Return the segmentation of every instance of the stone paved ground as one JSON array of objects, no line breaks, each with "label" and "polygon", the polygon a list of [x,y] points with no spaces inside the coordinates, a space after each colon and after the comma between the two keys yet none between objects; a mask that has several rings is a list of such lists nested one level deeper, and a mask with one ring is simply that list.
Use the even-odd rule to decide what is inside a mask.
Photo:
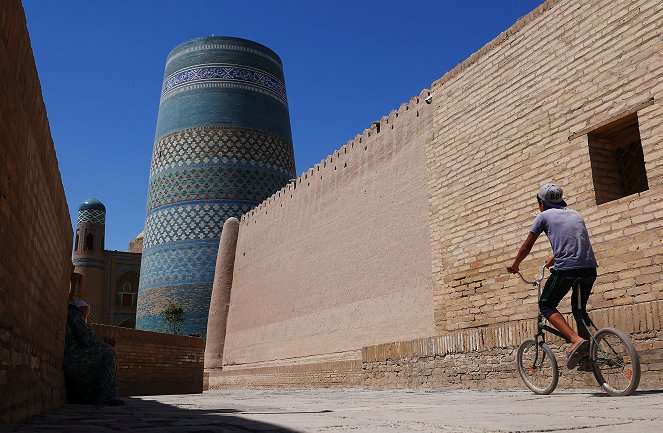
[{"label": "stone paved ground", "polygon": [[117,407],[93,407],[78,405],[68,405],[53,414],[34,417],[25,424],[2,430],[12,432],[51,432],[94,433],[123,431],[142,432],[358,432],[402,433],[407,432],[563,432],[578,431],[584,433],[663,432],[663,390],[641,391],[632,397],[612,398],[593,390],[583,391],[559,390],[550,396],[536,396],[524,390],[401,390],[323,389],[319,390],[250,390],[210,391],[203,394],[124,398],[126,405]]}]

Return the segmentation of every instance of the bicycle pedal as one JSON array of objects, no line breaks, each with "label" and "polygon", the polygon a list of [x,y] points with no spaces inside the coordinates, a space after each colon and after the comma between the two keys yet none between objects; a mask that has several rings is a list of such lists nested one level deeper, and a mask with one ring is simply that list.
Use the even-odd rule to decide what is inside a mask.
[{"label": "bicycle pedal", "polygon": [[587,356],[580,361],[578,366],[577,369],[578,372],[593,372],[593,367],[591,362],[588,358]]}]

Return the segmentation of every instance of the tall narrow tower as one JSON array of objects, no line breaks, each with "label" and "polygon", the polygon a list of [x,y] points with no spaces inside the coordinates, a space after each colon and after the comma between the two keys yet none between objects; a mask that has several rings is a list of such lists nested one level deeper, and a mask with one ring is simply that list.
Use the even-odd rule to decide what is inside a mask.
[{"label": "tall narrow tower", "polygon": [[206,37],[185,42],[173,49],[167,58],[151,165],[137,313],[137,328],[156,331],[164,330],[160,313],[169,301],[183,304],[187,311],[183,332],[205,335],[217,250],[223,224],[228,217],[240,217],[286,184],[295,174],[294,160],[289,115],[281,60],[272,50],[255,42],[231,37]]},{"label": "tall narrow tower", "polygon": [[80,290],[77,295],[83,298],[91,305],[90,316],[90,322],[107,323],[108,302],[103,290],[106,286],[105,277],[105,261],[104,248],[106,208],[98,199],[92,198],[84,201],[79,207],[75,237],[73,261],[75,272],[81,275]]}]

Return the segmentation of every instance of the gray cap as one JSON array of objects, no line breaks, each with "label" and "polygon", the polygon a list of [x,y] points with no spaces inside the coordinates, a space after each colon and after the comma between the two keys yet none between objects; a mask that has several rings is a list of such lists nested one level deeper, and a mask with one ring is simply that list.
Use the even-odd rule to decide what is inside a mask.
[{"label": "gray cap", "polygon": [[566,203],[563,199],[563,189],[558,185],[549,183],[540,187],[538,192],[537,197],[542,200],[547,207],[552,208],[562,208],[566,207]]}]

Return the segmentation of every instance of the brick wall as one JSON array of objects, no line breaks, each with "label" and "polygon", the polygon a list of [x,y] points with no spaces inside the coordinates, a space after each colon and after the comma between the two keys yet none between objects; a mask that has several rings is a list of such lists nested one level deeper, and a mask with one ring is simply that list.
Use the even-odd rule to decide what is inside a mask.
[{"label": "brick wall", "polygon": [[[516,322],[510,322],[497,326],[456,331],[441,336],[368,347],[363,349],[362,359],[363,373],[361,385],[380,388],[399,387],[454,387],[467,388],[524,386],[517,373],[515,358],[518,346],[523,340],[534,336],[536,327],[535,320]],[[642,374],[640,388],[659,388],[663,383],[663,302],[654,301],[639,304],[596,310],[592,312],[592,319],[599,328],[609,326],[619,328],[631,336],[641,357]],[[563,352],[565,345],[561,339],[555,337],[547,341],[557,356],[560,369],[560,388],[592,388],[598,386],[592,373],[582,373],[566,370]],[[567,320],[573,320],[568,313]]]},{"label": "brick wall", "polygon": [[[91,308],[89,320],[92,322],[108,323],[109,297],[107,290],[107,282],[108,276],[106,255],[104,251],[75,251],[74,256],[75,272],[80,275],[78,290],[80,297],[90,304]],[[94,260],[94,262],[80,262],[81,258],[83,260]]]},{"label": "brick wall", "polygon": [[241,219],[238,237],[223,359],[224,367],[259,368],[266,362],[273,364],[298,362],[307,364],[334,361],[359,361],[361,346],[430,335],[434,332],[432,301],[425,142],[431,139],[431,105],[424,102],[429,92],[424,91],[386,116],[275,194]]},{"label": "brick wall", "polygon": [[[663,42],[657,29],[663,24],[663,11],[656,1],[613,2],[608,0],[592,2],[548,1],[471,58],[434,84],[434,138],[427,148],[431,173],[431,215],[434,273],[433,277],[437,333],[442,334],[455,330],[494,325],[535,316],[535,289],[525,289],[519,279],[505,275],[504,268],[510,263],[538,211],[534,195],[539,185],[553,181],[564,187],[569,205],[584,215],[599,263],[599,276],[588,308],[597,309],[662,299],[663,171],[661,141],[663,130],[663,88],[660,77],[663,72]],[[594,189],[587,132],[633,113],[637,115],[650,190],[598,205]],[[543,234],[523,268],[531,276],[551,249]]]},{"label": "brick wall", "polygon": [[[535,194],[541,183],[552,182],[563,184],[569,205],[583,214],[600,264],[599,275],[589,306],[593,318],[601,326],[615,326],[630,333],[642,355],[643,387],[663,386],[660,361],[663,342],[660,320],[663,291],[663,151],[663,86],[660,79],[663,73],[663,9],[658,1],[642,0],[628,2],[548,0],[432,85],[432,139],[419,142],[426,146],[432,253],[432,288],[435,330],[428,336],[363,347],[360,383],[369,386],[519,386],[513,357],[520,342],[531,335],[536,311],[536,292],[505,272],[538,212]],[[637,116],[637,129],[643,148],[648,190],[607,201],[605,184],[593,180],[593,173],[609,171],[599,144],[593,157],[590,151],[590,135]],[[295,372],[305,368],[274,365],[267,359],[255,369],[234,367],[210,378],[210,386],[264,386],[298,383]],[[263,224],[266,238],[275,242],[281,216],[299,207],[279,195],[262,204],[242,221],[245,241],[260,229],[246,227]],[[329,190],[315,199],[320,203],[294,214],[310,225],[329,215],[324,203],[342,206],[364,193],[356,187],[339,199]],[[329,372],[308,383],[313,386],[331,386],[341,377],[356,385],[358,378],[348,367],[309,360],[316,370]],[[297,258],[290,250],[302,240],[304,226],[295,226],[292,234],[281,240],[283,258],[272,253],[272,265]],[[532,276],[551,248],[542,235],[521,270]],[[337,230],[328,251],[343,245],[348,252],[363,242],[346,230]],[[239,249],[237,263],[259,274],[271,270],[266,263],[255,268],[254,251]],[[594,386],[592,376],[563,371],[561,386]],[[298,179],[296,187],[317,188],[317,166]],[[331,285],[317,300],[341,295],[344,285]],[[272,287],[249,277],[243,284],[245,296],[258,286]],[[381,166],[374,166],[376,177],[399,181]],[[302,272],[312,261],[305,256],[291,272]],[[291,334],[275,332],[271,341],[283,344]],[[333,278],[344,266],[322,272],[320,279]],[[373,285],[380,285],[373,273],[380,265],[366,269]],[[244,334],[244,348],[252,345],[256,335]],[[292,286],[272,290],[279,297],[287,295]],[[319,312],[301,325],[325,320]],[[570,313],[568,298],[560,307],[562,313]],[[341,324],[348,316],[340,312],[335,316]],[[388,158],[390,154],[371,154],[371,158]],[[332,157],[343,157],[346,145]],[[406,258],[411,249],[402,248],[401,257]],[[304,241],[322,246],[318,239]],[[610,179],[610,173],[602,173],[604,181]],[[384,313],[377,307],[370,315]],[[267,323],[261,330],[275,330]],[[279,302],[266,302],[272,309]],[[559,340],[554,347],[561,354]]]},{"label": "brick wall", "polygon": [[[363,347],[360,361],[317,363],[313,364],[216,371],[209,372],[209,387],[215,389],[231,388],[314,387],[359,386],[374,388],[426,388],[445,387],[468,388],[497,387],[525,387],[517,373],[515,357],[519,343],[535,334],[536,324],[534,319],[488,327],[454,331],[444,335]],[[641,358],[642,372],[640,388],[656,388],[663,385],[663,301],[653,301],[644,303],[596,310],[592,312],[592,318],[598,327],[614,326],[631,335]],[[593,374],[566,370],[563,352],[565,346],[561,339],[548,337],[547,341],[557,356],[560,374],[559,388],[598,388]]]},{"label": "brick wall", "polygon": [[0,116],[2,123],[0,130],[0,422],[16,422],[35,414],[55,408],[63,403],[63,380],[62,365],[68,289],[71,270],[72,228],[27,29],[23,10],[19,0],[3,0],[0,4]]},{"label": "brick wall", "polygon": [[208,380],[207,389],[240,388],[297,388],[361,386],[365,380],[362,365],[362,360],[337,361],[250,368],[211,370],[207,371]]},{"label": "brick wall", "polygon": [[144,232],[141,232],[136,238],[129,242],[128,251],[128,252],[135,253],[142,253],[144,242]]},{"label": "brick wall", "polygon": [[200,338],[152,332],[98,324],[91,324],[97,336],[115,338],[119,378],[118,383],[118,395],[146,395],[200,393],[203,389],[203,372],[204,340]]}]

